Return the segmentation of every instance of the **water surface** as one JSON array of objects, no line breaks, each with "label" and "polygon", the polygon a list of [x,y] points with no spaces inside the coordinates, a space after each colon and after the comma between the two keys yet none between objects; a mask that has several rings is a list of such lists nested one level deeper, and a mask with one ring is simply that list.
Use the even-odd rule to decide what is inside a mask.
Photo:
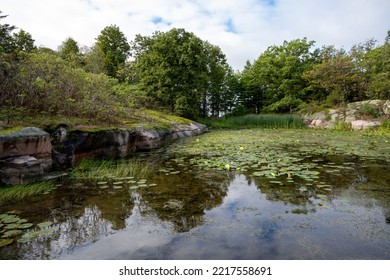
[{"label": "water surface", "polygon": [[[118,189],[110,182],[108,188],[100,188],[96,181],[74,180],[64,179],[57,189],[48,194],[0,207],[0,214],[16,209],[20,216],[35,224],[50,220],[50,233],[37,237],[26,243],[15,242],[0,249],[0,259],[390,259],[390,165],[386,154],[377,157],[352,154],[323,152],[303,151],[285,143],[276,149],[278,155],[289,156],[284,165],[280,159],[277,167],[270,159],[253,167],[233,169],[224,167],[218,168],[205,168],[199,162],[203,157],[169,151],[177,145],[196,145],[195,139],[179,142],[169,148],[151,152],[140,157],[145,164],[152,162],[157,170],[147,178],[135,178],[146,181],[143,187],[134,187],[133,183],[125,182]],[[280,172],[288,170],[287,175],[266,177],[266,172],[273,173],[276,167]],[[297,155],[302,155],[302,159],[295,161]],[[381,151],[387,151],[388,146],[384,145]]]}]

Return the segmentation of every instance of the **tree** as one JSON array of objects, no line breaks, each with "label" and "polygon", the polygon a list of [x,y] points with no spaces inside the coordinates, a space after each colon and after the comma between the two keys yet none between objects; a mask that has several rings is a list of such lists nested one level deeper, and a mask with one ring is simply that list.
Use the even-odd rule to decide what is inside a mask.
[{"label": "tree", "polygon": [[206,75],[207,71],[206,62],[206,56],[204,46],[204,42],[192,33],[187,32],[183,29],[173,29],[165,33],[159,32],[154,33],[151,37],[143,37],[138,35],[134,43],[134,48],[136,55],[136,61],[140,76],[140,81],[141,85],[148,95],[154,97],[158,105],[167,108],[173,113],[183,116],[192,118],[198,115],[200,101],[202,94],[206,89]]},{"label": "tree", "polygon": [[63,42],[59,48],[59,54],[61,58],[69,62],[72,66],[77,67],[81,66],[83,63],[83,58],[78,44],[74,39],[69,37]]},{"label": "tree", "polygon": [[315,41],[309,41],[305,38],[291,41],[291,42],[284,41],[283,46],[270,46],[252,65],[248,63],[242,74],[242,79],[245,92],[242,99],[254,112],[259,113],[261,109],[266,111],[275,112],[290,112],[295,109],[307,99],[307,91],[308,83],[303,78],[303,74],[314,66],[317,60],[317,50],[311,51]]},{"label": "tree", "polygon": [[367,89],[367,97],[373,99],[390,99],[390,32],[389,30],[387,36],[383,45],[373,49],[368,53],[366,58],[368,79],[369,81]]},{"label": "tree", "polygon": [[103,29],[97,39],[97,46],[100,51],[104,57],[104,64],[106,72],[109,76],[113,77],[117,77],[117,72],[121,66],[125,63],[129,55],[130,47],[124,34],[120,31],[119,27],[115,25],[111,25]]},{"label": "tree", "polygon": [[[16,27],[8,24],[0,24],[0,52],[9,53],[13,52],[15,50],[15,46],[14,41],[12,35],[12,31],[16,29]],[[7,15],[1,15],[2,13],[0,10],[0,20],[1,20],[7,17]]]},{"label": "tree", "polygon": [[18,33],[14,33],[13,36],[13,37],[15,48],[18,51],[23,51],[28,53],[31,52],[36,49],[34,42],[35,41],[29,33],[21,29]]}]

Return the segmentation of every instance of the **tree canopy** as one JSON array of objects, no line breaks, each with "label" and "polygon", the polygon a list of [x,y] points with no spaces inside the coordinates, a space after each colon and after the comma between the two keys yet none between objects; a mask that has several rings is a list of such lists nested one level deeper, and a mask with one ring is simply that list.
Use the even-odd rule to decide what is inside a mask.
[{"label": "tree canopy", "polygon": [[234,72],[221,48],[183,29],[174,28],[166,32],[156,32],[149,36],[137,35],[130,45],[122,31],[115,25],[106,26],[97,37],[94,45],[81,47],[77,41],[69,37],[65,39],[56,51],[43,47],[35,47],[33,37],[28,33],[2,21],[7,17],[0,12],[0,106],[34,112],[43,111],[49,114],[91,117],[95,115],[102,119],[109,119],[122,114],[126,115],[131,108],[146,107],[169,111],[174,114],[193,119],[199,117],[218,117],[231,114],[237,115],[268,112],[285,113],[293,112],[312,105],[338,106],[350,102],[371,99],[390,99],[390,30],[382,46],[373,39],[356,45],[349,50],[339,49],[331,45],[315,48],[315,42],[306,38],[283,42],[280,46],[270,46],[252,62],[248,61],[241,72]]}]

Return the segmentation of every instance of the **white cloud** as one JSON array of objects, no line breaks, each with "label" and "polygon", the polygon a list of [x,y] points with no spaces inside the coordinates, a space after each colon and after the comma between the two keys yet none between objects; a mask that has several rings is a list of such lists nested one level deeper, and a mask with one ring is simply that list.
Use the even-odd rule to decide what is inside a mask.
[{"label": "white cloud", "polygon": [[310,40],[315,40],[318,46],[326,45],[349,48],[354,44],[362,42],[370,38],[374,38],[382,42],[390,26],[390,0],[298,0],[180,0],[115,0],[111,1],[103,0],[2,0],[1,12],[9,15],[3,22],[10,23],[31,33],[37,44],[55,49],[68,37],[72,37],[82,45],[91,46],[102,29],[110,24],[117,24],[131,42],[136,34],[149,35],[158,30],[166,31],[173,27],[185,29],[194,33],[201,38],[221,47],[234,69],[241,69],[247,59],[254,60],[270,45],[279,44],[286,40],[306,37]]}]

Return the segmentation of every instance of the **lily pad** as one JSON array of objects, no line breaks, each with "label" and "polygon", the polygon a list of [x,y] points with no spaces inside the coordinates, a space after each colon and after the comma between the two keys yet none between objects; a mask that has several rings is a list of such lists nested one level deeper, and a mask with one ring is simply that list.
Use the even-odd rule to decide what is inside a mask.
[{"label": "lily pad", "polygon": [[104,181],[100,182],[97,182],[97,185],[104,185],[108,184],[108,182]]},{"label": "lily pad", "polygon": [[11,229],[16,229],[20,226],[19,225],[18,223],[11,223],[13,224],[8,224],[3,228],[8,230]]},{"label": "lily pad", "polygon": [[4,218],[3,217],[2,222],[6,224],[16,223],[21,219],[17,217],[13,217],[9,216],[10,217]]},{"label": "lily pad", "polygon": [[43,222],[36,225],[40,228],[43,228],[51,226],[53,223],[50,221],[45,221],[47,222]]},{"label": "lily pad", "polygon": [[0,248],[6,246],[10,244],[15,240],[11,239],[0,239]]},{"label": "lily pad", "polygon": [[98,187],[101,189],[105,189],[109,187],[108,185],[102,185]]},{"label": "lily pad", "polygon": [[114,185],[113,188],[116,189],[120,189],[124,187],[121,185]]},{"label": "lily pad", "polygon": [[13,237],[21,234],[24,232],[21,230],[8,230],[10,231],[6,231],[3,235],[2,237],[4,238]]},{"label": "lily pad", "polygon": [[25,229],[30,228],[34,225],[31,223],[22,223],[24,224],[20,224],[18,228],[19,229]]},{"label": "lily pad", "polygon": [[41,230],[36,232],[37,235],[40,236],[49,235],[53,233],[53,229],[44,229],[46,230]]}]

